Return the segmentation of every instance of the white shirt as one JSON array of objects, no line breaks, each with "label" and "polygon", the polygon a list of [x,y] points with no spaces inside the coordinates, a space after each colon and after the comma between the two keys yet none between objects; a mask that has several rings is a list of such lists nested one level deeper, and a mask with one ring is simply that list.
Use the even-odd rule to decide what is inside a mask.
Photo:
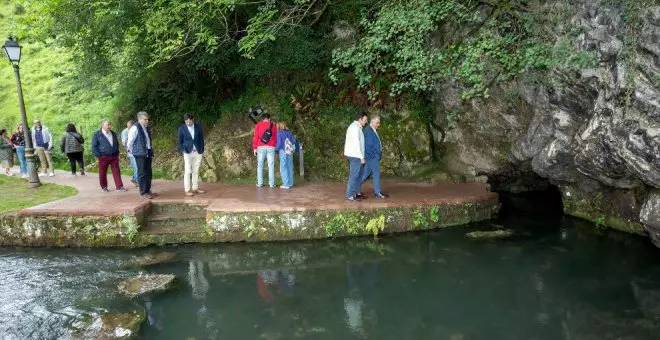
[{"label": "white shirt", "polygon": [[363,129],[361,125],[355,120],[348,128],[346,134],[344,153],[345,156],[363,159],[365,158],[365,147]]},{"label": "white shirt", "polygon": [[110,130],[106,131],[105,132],[102,128],[101,130],[102,132],[106,138],[109,142],[112,147],[113,145],[113,139],[112,134]]},{"label": "white shirt", "polygon": [[[187,124],[186,126],[193,140],[194,140],[195,136],[194,129],[194,124],[193,124],[189,126]],[[192,151],[197,151],[196,148],[193,142],[193,147]]]},{"label": "white shirt", "polygon": [[140,123],[138,123],[133,125],[129,131],[126,146],[128,153],[132,154],[132,147],[135,140],[137,136],[138,131],[137,129],[139,125],[142,128],[146,138],[146,145],[148,150],[151,149],[150,138],[147,132],[145,127]]}]

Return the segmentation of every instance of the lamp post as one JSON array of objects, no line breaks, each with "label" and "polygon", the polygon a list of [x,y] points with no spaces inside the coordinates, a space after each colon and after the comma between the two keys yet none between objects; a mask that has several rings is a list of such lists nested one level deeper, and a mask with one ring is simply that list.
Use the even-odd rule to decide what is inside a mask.
[{"label": "lamp post", "polygon": [[28,126],[26,113],[24,103],[20,78],[19,65],[22,47],[11,37],[9,37],[2,47],[2,48],[13,67],[17,84],[17,89],[20,109],[26,146],[26,155],[29,178],[29,182],[28,187],[35,188],[41,185],[38,175],[32,140],[31,132]]}]

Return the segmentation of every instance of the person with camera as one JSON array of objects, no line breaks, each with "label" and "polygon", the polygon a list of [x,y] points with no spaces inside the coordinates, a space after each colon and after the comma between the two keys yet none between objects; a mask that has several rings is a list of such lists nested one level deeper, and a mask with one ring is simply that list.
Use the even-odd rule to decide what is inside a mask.
[{"label": "person with camera", "polygon": [[269,186],[274,189],[275,185],[275,171],[274,167],[275,163],[275,150],[277,138],[277,127],[271,122],[269,113],[263,113],[261,117],[263,119],[255,125],[253,140],[253,152],[256,157],[257,155],[257,187],[263,187],[263,172],[264,160],[267,160],[269,177]]}]

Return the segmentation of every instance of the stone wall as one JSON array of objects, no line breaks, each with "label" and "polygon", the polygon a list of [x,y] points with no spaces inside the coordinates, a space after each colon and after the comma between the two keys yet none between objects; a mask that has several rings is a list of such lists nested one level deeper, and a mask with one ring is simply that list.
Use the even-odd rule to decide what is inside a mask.
[{"label": "stone wall", "polygon": [[[496,89],[489,100],[476,100],[462,104],[458,98],[458,90],[450,84],[439,84],[436,93],[439,121],[444,121],[451,110],[459,110],[461,114],[456,128],[447,133],[447,141],[453,149],[445,160],[461,172],[489,175],[491,181],[501,184],[499,189],[532,190],[543,180],[522,183],[516,180],[525,175],[545,179],[562,190],[567,213],[609,226],[640,232],[642,223],[655,241],[659,241],[660,217],[650,211],[660,203],[654,189],[660,186],[660,6],[645,8],[639,12],[640,28],[632,32],[625,20],[624,6],[618,2],[591,0],[582,2],[571,2],[571,24],[581,32],[574,41],[576,49],[595,54],[598,63],[593,68],[544,74],[546,82],[532,82],[521,80]],[[551,7],[560,1],[544,3]]]}]

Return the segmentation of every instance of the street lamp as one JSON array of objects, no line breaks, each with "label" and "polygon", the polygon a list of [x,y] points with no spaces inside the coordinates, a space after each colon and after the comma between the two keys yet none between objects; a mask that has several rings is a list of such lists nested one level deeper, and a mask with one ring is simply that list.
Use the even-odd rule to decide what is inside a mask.
[{"label": "street lamp", "polygon": [[19,67],[22,47],[10,36],[4,44],[2,48],[9,61],[13,65],[16,80],[19,103],[22,119],[26,148],[25,152],[27,161],[27,165],[29,177],[29,187],[34,188],[40,186],[40,181],[37,172],[38,169],[36,163],[30,130],[28,126],[26,113],[24,103],[20,78]]}]

